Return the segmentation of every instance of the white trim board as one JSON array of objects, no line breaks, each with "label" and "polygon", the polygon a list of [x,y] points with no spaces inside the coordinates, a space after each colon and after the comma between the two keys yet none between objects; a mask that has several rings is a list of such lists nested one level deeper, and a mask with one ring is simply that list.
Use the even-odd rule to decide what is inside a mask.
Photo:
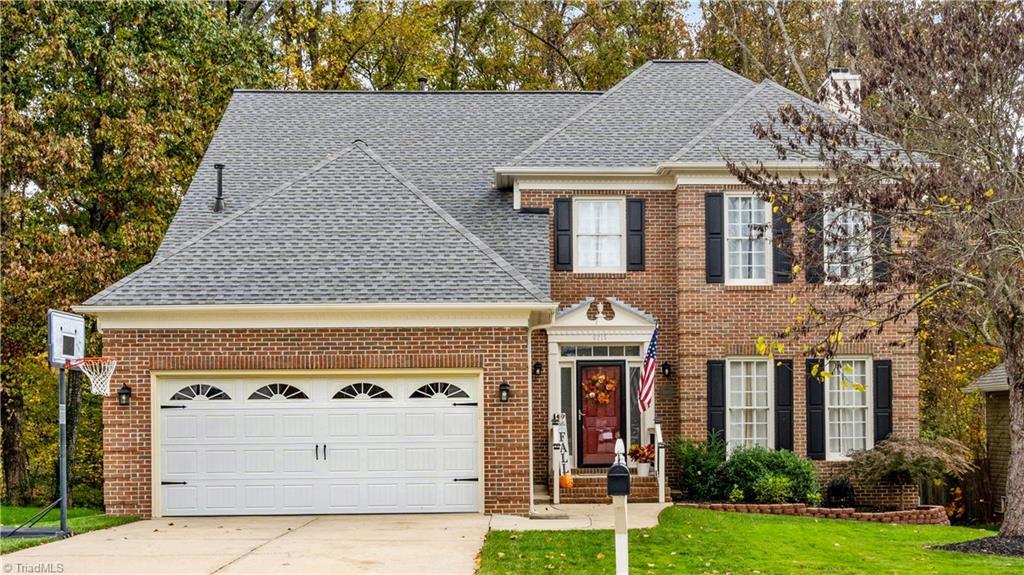
[{"label": "white trim board", "polygon": [[448,304],[396,305],[380,304],[360,306],[338,305],[275,305],[171,306],[135,306],[131,307],[77,306],[74,310],[97,317],[100,331],[105,329],[248,328],[415,327],[527,327],[540,316],[549,316],[555,310],[555,304],[529,304],[452,305]]}]

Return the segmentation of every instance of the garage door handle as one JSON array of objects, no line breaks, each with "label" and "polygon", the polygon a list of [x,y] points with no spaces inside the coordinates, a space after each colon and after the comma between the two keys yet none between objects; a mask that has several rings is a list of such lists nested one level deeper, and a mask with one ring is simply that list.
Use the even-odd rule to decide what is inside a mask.
[{"label": "garage door handle", "polygon": [[182,405],[161,405],[160,408],[163,409],[184,409],[188,406]]},{"label": "garage door handle", "polygon": [[324,459],[326,462],[327,458],[327,444],[324,444],[323,447],[323,453]]},{"label": "garage door handle", "polygon": [[319,459],[319,444],[316,444],[315,447],[315,455],[317,462]]},{"label": "garage door handle", "polygon": [[479,478],[477,477],[473,477],[475,478],[456,478],[452,480],[455,482],[479,482]]},{"label": "garage door handle", "polygon": [[478,402],[456,402],[451,405],[455,406],[478,406]]},{"label": "garage door handle", "polygon": [[187,482],[183,481],[161,481],[161,485],[187,485]]}]

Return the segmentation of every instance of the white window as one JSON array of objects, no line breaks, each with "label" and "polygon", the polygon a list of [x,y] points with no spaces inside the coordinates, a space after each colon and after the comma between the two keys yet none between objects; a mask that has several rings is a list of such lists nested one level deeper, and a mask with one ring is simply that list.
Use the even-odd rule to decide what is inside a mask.
[{"label": "white window", "polygon": [[832,283],[859,283],[870,281],[872,277],[870,214],[854,207],[833,208],[824,214],[824,262],[827,280]]},{"label": "white window", "polygon": [[574,253],[575,257],[574,272],[624,272],[626,243],[625,238],[625,200],[621,198],[615,199],[600,199],[578,198],[574,201],[574,222],[575,240]]},{"label": "white window", "polygon": [[870,395],[869,391],[871,367],[869,359],[836,359],[829,362],[826,369],[829,375],[826,380],[826,419],[827,459],[842,459],[848,457],[851,452],[869,448],[873,445],[870,412]]},{"label": "white window", "polygon": [[756,197],[748,195],[726,195],[725,223],[726,247],[726,282],[737,284],[763,284],[770,283],[771,250],[770,205]]},{"label": "white window", "polygon": [[770,433],[772,416],[771,412],[772,380],[769,360],[760,359],[728,360],[726,377],[727,385],[727,428],[726,437],[730,448],[759,446],[770,449],[774,443],[774,434]]}]

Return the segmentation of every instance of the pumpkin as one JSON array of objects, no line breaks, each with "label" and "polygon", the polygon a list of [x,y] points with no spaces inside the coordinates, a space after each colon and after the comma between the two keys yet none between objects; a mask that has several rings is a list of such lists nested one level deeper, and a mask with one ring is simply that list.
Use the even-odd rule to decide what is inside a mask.
[{"label": "pumpkin", "polygon": [[573,476],[567,474],[560,476],[559,480],[559,484],[560,488],[565,489],[571,489],[574,484]]}]

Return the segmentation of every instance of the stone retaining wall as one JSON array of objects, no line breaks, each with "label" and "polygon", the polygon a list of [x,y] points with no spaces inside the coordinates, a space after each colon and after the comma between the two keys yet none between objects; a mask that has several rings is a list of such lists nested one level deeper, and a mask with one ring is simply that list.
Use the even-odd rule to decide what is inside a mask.
[{"label": "stone retaining wall", "polygon": [[940,506],[918,506],[917,508],[898,511],[872,512],[860,512],[852,508],[838,508],[808,507],[804,504],[765,504],[701,503],[677,503],[681,506],[720,511],[802,516],[835,519],[841,519],[899,524],[931,524],[950,525],[944,508]]}]

